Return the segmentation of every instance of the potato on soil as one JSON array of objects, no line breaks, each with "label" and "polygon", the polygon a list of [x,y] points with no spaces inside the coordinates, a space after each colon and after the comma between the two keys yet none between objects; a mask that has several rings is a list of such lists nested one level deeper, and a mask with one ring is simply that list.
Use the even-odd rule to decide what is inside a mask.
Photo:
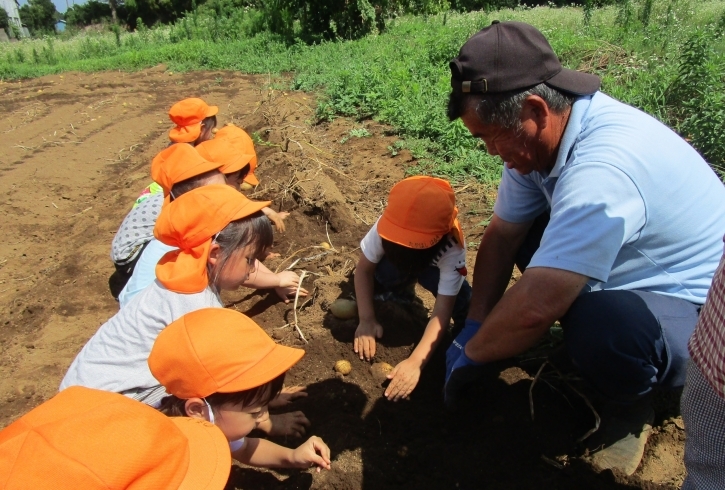
[{"label": "potato on soil", "polygon": [[340,360],[335,363],[334,367],[335,371],[336,371],[344,375],[348,375],[351,371],[352,367],[350,362],[346,360]]},{"label": "potato on soil", "polygon": [[383,362],[374,363],[370,368],[370,371],[374,378],[377,382],[381,383],[387,380],[387,375],[393,370],[393,366],[387,363]]},{"label": "potato on soil", "polygon": [[329,308],[331,312],[336,318],[343,319],[349,319],[357,317],[357,305],[355,301],[341,298],[336,300],[331,304]]},{"label": "potato on soil", "polygon": [[331,249],[331,245],[327,242],[321,242],[319,246],[326,249]]},{"label": "potato on soil", "polygon": [[255,187],[250,184],[246,182],[242,182],[241,186],[240,187],[242,191],[248,191],[253,189]]}]

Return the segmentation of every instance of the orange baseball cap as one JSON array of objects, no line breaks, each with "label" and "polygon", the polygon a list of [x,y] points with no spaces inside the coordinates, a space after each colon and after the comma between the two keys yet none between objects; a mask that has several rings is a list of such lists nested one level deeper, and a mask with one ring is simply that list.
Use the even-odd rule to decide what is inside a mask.
[{"label": "orange baseball cap", "polygon": [[205,421],[184,417],[169,418],[148,406],[119,394],[77,386],[68,388],[34,409],[0,432],[0,486],[6,490],[51,488],[55,490],[98,489],[156,490],[160,488],[186,490],[222,490],[227,482],[231,466],[231,458],[228,442],[220,429]]},{"label": "orange baseball cap", "polygon": [[231,222],[249,216],[272,203],[268,201],[252,201],[228,185],[209,185],[200,187],[184,194],[173,201],[163,206],[155,224],[154,235],[161,242],[179,249],[166,253],[156,266],[156,278],[168,289],[182,293],[194,293],[203,291],[208,285],[207,263],[213,236],[220,232]]},{"label": "orange baseball cap", "polygon": [[[258,162],[253,140],[246,131],[232,124],[228,124],[217,132],[215,138],[225,138],[236,139],[241,147],[241,151],[245,154],[249,154],[253,156],[249,161],[250,167],[250,171],[244,179],[245,182],[255,186],[259,184],[259,181],[255,175],[254,172],[257,167]],[[237,170],[222,170],[224,173],[231,173]]]},{"label": "orange baseball cap", "polygon": [[251,174],[251,159],[257,157],[253,154],[247,153],[245,146],[240,138],[219,137],[217,132],[217,136],[214,139],[203,142],[195,147],[198,152],[203,158],[211,161],[221,163],[220,171],[225,174],[229,174],[239,171],[245,166],[249,164]]},{"label": "orange baseball cap", "polygon": [[168,113],[171,120],[177,126],[170,130],[169,136],[172,141],[178,143],[190,143],[196,140],[201,134],[201,123],[205,118],[213,116],[218,113],[218,106],[210,106],[200,98],[187,98],[173,105]]},{"label": "orange baseball cap", "polygon": [[259,387],[286,372],[304,356],[304,350],[278,345],[251,319],[238,311],[222,308],[206,308],[189,313],[168,325],[158,336],[149,356],[148,362],[152,375],[165,387],[167,392],[183,399],[195,397],[204,398],[214,393],[234,393]]},{"label": "orange baseball cap", "polygon": [[196,148],[184,143],[173,144],[162,151],[153,159],[151,167],[151,178],[162,187],[164,192],[164,197],[168,196],[173,185],[188,179],[216,169],[220,169],[223,163],[206,159],[200,155]]},{"label": "orange baseball cap", "polygon": [[436,244],[448,233],[453,233],[460,245],[464,246],[463,232],[457,218],[458,210],[455,204],[455,194],[449,183],[442,179],[424,176],[415,176],[403,180],[392,187],[387,206],[377,224],[378,233],[382,238],[409,248],[420,249],[428,248]]}]

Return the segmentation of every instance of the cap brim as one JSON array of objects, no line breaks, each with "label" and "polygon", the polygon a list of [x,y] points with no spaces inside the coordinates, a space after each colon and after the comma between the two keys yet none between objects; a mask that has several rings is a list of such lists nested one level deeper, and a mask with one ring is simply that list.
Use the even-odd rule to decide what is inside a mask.
[{"label": "cap brim", "polygon": [[222,165],[221,163],[205,160],[204,161],[182,173],[175,177],[174,185],[189,179],[203,174],[210,171],[215,170],[221,170]]},{"label": "cap brim", "polygon": [[251,185],[255,186],[259,185],[259,181],[256,177],[253,172],[249,172],[245,177],[243,180],[247,183]]},{"label": "cap brim", "polygon": [[293,367],[305,354],[305,350],[280,345],[276,345],[263,359],[256,363],[254,367],[245,371],[238,377],[217,388],[217,392],[230,393],[247,390],[261,386],[273,380]]},{"label": "cap brim", "polygon": [[239,171],[247,165],[249,165],[253,155],[247,154],[242,154],[232,162],[220,167],[220,171],[225,174],[233,173]]},{"label": "cap brim", "polygon": [[378,221],[377,226],[378,233],[382,238],[394,243],[413,249],[423,249],[428,248],[436,244],[443,236],[443,234],[436,235],[429,233],[424,233],[405,229],[393,223],[383,214]]},{"label": "cap brim", "polygon": [[231,454],[228,441],[219,428],[208,422],[188,417],[172,417],[171,419],[179,430],[185,435],[189,443],[189,463],[186,475],[177,490],[222,490],[227,484],[231,468]]},{"label": "cap brim", "polygon": [[271,205],[273,203],[270,201],[259,201],[247,200],[242,206],[234,210],[229,220],[229,222],[244,218],[262,210],[262,209]]},{"label": "cap brim", "polygon": [[208,110],[206,112],[206,116],[204,117],[210,117],[214,116],[218,114],[218,106],[208,106]]},{"label": "cap brim", "polygon": [[598,76],[574,70],[564,68],[557,74],[544,82],[546,84],[557,89],[576,95],[589,95],[593,94],[599,90],[601,85],[601,80]]}]

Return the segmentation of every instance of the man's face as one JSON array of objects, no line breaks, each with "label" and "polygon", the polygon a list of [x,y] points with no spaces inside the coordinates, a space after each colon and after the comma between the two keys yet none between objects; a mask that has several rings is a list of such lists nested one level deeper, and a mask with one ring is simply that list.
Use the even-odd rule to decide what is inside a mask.
[{"label": "man's face", "polygon": [[542,158],[540,144],[540,134],[539,129],[535,121],[531,119],[523,120],[519,129],[505,129],[493,124],[486,124],[482,123],[474,110],[467,110],[461,118],[464,124],[473,136],[483,141],[489,154],[500,156],[509,169],[513,169],[524,176],[534,171],[544,172],[548,170],[549,163],[546,158]]}]

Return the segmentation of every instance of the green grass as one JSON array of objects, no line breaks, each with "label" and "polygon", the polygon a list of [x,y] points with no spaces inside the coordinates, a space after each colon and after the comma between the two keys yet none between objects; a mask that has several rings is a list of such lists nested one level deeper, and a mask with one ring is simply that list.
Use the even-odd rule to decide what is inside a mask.
[{"label": "green grass", "polygon": [[[725,165],[725,144],[720,137],[725,129],[725,113],[722,106],[725,89],[725,41],[721,33],[725,24],[725,0],[702,2],[691,0],[655,0],[651,3],[623,0],[619,6],[593,10],[587,23],[581,8],[537,8],[398,18],[389,22],[386,31],[354,41],[288,46],[265,31],[254,35],[250,29],[254,13],[216,19],[194,14],[174,25],[121,34],[118,39],[114,33],[80,35],[66,41],[40,39],[0,45],[0,77],[7,79],[28,78],[65,71],[134,70],[165,63],[174,71],[217,69],[228,69],[251,73],[293,73],[291,88],[319,92],[318,119],[329,119],[342,115],[361,119],[372,118],[390,125],[402,139],[390,152],[406,147],[420,160],[410,173],[427,173],[457,179],[472,177],[488,182],[496,182],[501,174],[500,160],[486,155],[459,122],[449,123],[444,113],[450,86],[448,63],[468,37],[494,19],[527,21],[542,30],[566,66],[595,72],[602,77],[604,92],[644,110],[682,132],[718,168]],[[704,46],[702,55],[686,57],[687,49],[693,49]],[[692,47],[693,38],[700,39],[700,45]],[[684,93],[682,87],[695,87]]]}]

